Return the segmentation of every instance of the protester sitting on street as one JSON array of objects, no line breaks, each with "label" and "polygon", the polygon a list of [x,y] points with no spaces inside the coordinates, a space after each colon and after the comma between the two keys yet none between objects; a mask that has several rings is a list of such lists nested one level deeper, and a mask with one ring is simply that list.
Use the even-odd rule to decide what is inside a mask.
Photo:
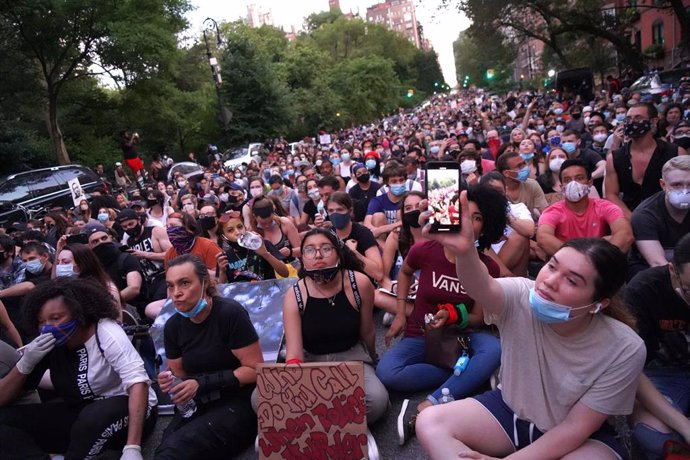
[{"label": "protester sitting on street", "polygon": [[300,225],[303,226],[313,224],[318,212],[317,206],[321,200],[321,196],[318,189],[317,180],[313,179],[307,179],[305,183],[305,191],[308,199],[304,204],[300,219]]},{"label": "protester sitting on street", "polygon": [[408,191],[406,186],[407,174],[403,165],[393,160],[388,163],[383,173],[383,182],[387,187],[386,193],[380,194],[377,191],[377,196],[370,200],[364,221],[364,225],[371,230],[375,237],[384,241],[388,233],[400,226],[400,222],[396,220],[403,195]]},{"label": "protester sitting on street", "polygon": [[[122,328],[116,322],[118,311],[103,286],[95,281],[61,277],[36,287],[25,299],[24,312],[28,328],[41,334],[27,345],[17,363],[0,381],[0,458],[47,458],[47,452],[64,454],[67,459],[95,458],[105,449],[123,449],[122,459],[142,459],[141,443],[155,426],[157,402],[141,358]],[[23,390],[37,388],[47,370],[53,391],[62,399],[38,404],[10,405]]]},{"label": "protester sitting on street", "polygon": [[384,278],[383,264],[377,243],[371,231],[362,225],[352,221],[353,209],[353,203],[349,195],[344,192],[334,192],[329,198],[326,204],[329,220],[336,235],[353,253],[363,266],[363,272],[373,280],[379,282]]},{"label": "protester sitting on street", "polygon": [[166,230],[171,246],[165,253],[164,264],[167,269],[168,262],[180,255],[189,254],[199,257],[206,266],[211,276],[215,276],[217,265],[217,258],[223,253],[216,243],[200,236],[200,231],[195,219],[190,215],[185,212],[182,213],[174,213],[169,216]]},{"label": "protester sitting on street", "polygon": [[544,193],[538,183],[533,179],[528,178],[530,172],[524,159],[516,152],[506,152],[499,156],[496,162],[496,169],[503,174],[505,178],[506,188],[506,198],[512,203],[524,203],[536,219],[547,205]]},{"label": "protester sitting on street", "polygon": [[[662,449],[664,442],[670,439],[682,441],[684,435],[690,438],[690,421],[684,418],[690,413],[690,355],[687,342],[684,335],[690,325],[690,244],[690,235],[686,234],[675,245],[672,261],[643,271],[633,278],[626,287],[625,296],[626,305],[636,317],[639,334],[644,341],[648,353],[644,373],[651,383],[671,404],[673,409],[679,416],[664,420],[654,413],[655,406],[649,407],[645,404],[637,404],[631,418],[634,436],[650,460],[663,458]],[[684,419],[680,428],[673,420]]]},{"label": "protester sitting on street", "polygon": [[[626,415],[632,412],[638,380],[645,358],[644,343],[629,326],[634,321],[618,302],[615,295],[626,279],[626,259],[619,249],[603,239],[577,239],[567,242],[538,273],[535,281],[523,278],[492,278],[483,267],[474,246],[475,237],[471,228],[463,225],[459,235],[429,234],[430,238],[441,243],[455,256],[457,275],[467,293],[483,306],[485,321],[498,326],[501,336],[500,388],[475,397],[433,407],[423,411],[416,420],[416,432],[421,444],[431,459],[462,458],[505,457],[517,451],[526,458],[561,458],[570,454],[577,458],[625,458],[627,454],[606,421],[610,415]],[[471,220],[467,197],[464,191],[461,196],[462,222]]]},{"label": "protester sitting on street", "polygon": [[364,365],[364,387],[367,412],[367,423],[372,424],[384,415],[389,405],[388,393],[375,374],[374,367],[377,360],[373,319],[374,287],[366,275],[362,273],[362,264],[352,253],[332,232],[322,229],[311,229],[302,241],[300,280],[286,294],[283,305],[283,316],[286,346],[286,361],[287,365],[305,362],[361,361]]},{"label": "protester sitting on street", "polygon": [[275,279],[277,274],[283,277],[289,276],[287,265],[268,251],[262,238],[261,246],[256,251],[240,245],[238,241],[243,234],[247,232],[238,212],[222,214],[219,220],[217,245],[222,249],[223,253],[218,259],[220,274],[219,283],[230,283],[244,281],[254,281]]},{"label": "protester sitting on street", "polygon": [[658,112],[652,103],[641,103],[633,106],[628,110],[624,124],[624,133],[631,140],[607,157],[605,180],[605,197],[621,208],[629,220],[633,210],[645,199],[662,190],[658,180],[662,177],[661,171],[664,164],[678,153],[678,147],[656,138],[652,128],[658,121]]},{"label": "protester sitting on street", "polygon": [[[398,435],[401,446],[413,433],[416,414],[438,403],[445,387],[455,399],[468,397],[487,381],[500,364],[500,343],[497,337],[482,329],[484,325],[482,310],[485,306],[467,294],[455,275],[455,255],[436,241],[426,241],[415,244],[409,251],[398,275],[396,316],[384,340],[388,346],[393,338],[403,333],[403,339],[385,353],[377,366],[377,375],[388,389],[407,393],[433,389],[432,393],[415,408],[409,407],[409,400],[404,400],[398,421]],[[506,225],[506,199],[497,191],[488,187],[476,186],[469,191],[468,214],[463,215],[463,227],[472,228],[477,252],[484,266],[476,268],[495,277],[500,274],[497,264],[482,252],[501,236]],[[425,317],[428,313],[434,315],[436,328],[454,324],[466,333],[469,338],[469,365],[461,375],[454,375],[453,369],[443,368],[425,361]],[[419,283],[413,309],[408,318],[406,304],[413,276],[417,270]]]},{"label": "protester sitting on street", "polygon": [[631,277],[649,267],[664,266],[673,259],[673,249],[679,240],[690,231],[690,156],[678,156],[666,162],[661,170],[662,177],[660,181],[662,190],[643,201],[632,213],[632,227],[635,238],[635,248],[629,259]]},{"label": "protester sitting on street", "polygon": [[[194,255],[184,254],[169,261],[166,276],[168,294],[177,312],[165,323],[164,334],[167,368],[157,376],[162,391],[172,394],[172,401],[177,407],[175,415],[163,434],[154,456],[156,460],[202,459],[226,459],[238,455],[254,441],[257,431],[257,420],[250,403],[250,397],[256,382],[256,366],[263,361],[257,334],[245,309],[235,301],[218,296],[215,283],[210,276],[204,262]],[[181,413],[179,407],[195,401],[193,413]],[[183,379],[181,383],[174,385],[172,376]]]},{"label": "protester sitting on street", "polygon": [[[407,254],[414,244],[426,241],[421,232],[421,227],[418,222],[420,213],[419,208],[420,202],[426,198],[422,192],[408,192],[403,198],[401,209],[401,218],[402,224],[398,231],[391,232],[387,238],[384,247],[382,257],[384,277],[380,284],[383,289],[377,289],[375,296],[375,306],[385,311],[383,322],[388,327],[392,322],[397,311],[397,302],[395,297],[397,290],[397,275]],[[411,312],[415,302],[409,297],[406,302],[406,310],[408,317]],[[412,285],[417,285],[415,280]]]},{"label": "protester sitting on street", "polygon": [[273,252],[278,257],[287,262],[292,261],[295,257],[299,257],[300,238],[296,228],[291,219],[283,214],[282,216],[278,214],[278,210],[282,210],[280,203],[277,199],[274,201],[266,196],[256,196],[251,206],[251,219],[252,224],[251,228],[264,239],[268,250]]},{"label": "protester sitting on street", "polygon": [[607,240],[626,254],[633,242],[633,236],[630,221],[624,217],[622,210],[615,204],[607,200],[589,197],[589,191],[592,185],[592,177],[585,163],[579,159],[568,159],[562,165],[560,171],[560,180],[562,184],[564,198],[545,209],[541,215],[537,229],[537,242],[548,258],[558,251],[566,241],[576,238],[603,238]]}]

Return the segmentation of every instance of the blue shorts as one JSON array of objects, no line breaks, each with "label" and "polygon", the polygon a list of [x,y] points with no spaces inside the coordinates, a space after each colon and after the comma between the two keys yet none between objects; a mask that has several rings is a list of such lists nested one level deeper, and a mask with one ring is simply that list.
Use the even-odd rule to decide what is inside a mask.
[{"label": "blue shorts", "polygon": [[[476,400],[490,412],[503,429],[513,445],[516,451],[521,449],[529,445],[544,434],[532,423],[526,420],[518,419],[514,412],[503,400],[501,390],[495,389],[473,397]],[[619,459],[626,459],[628,456],[627,452],[616,437],[615,431],[609,424],[604,423],[601,428],[592,434],[589,439],[602,443],[608,447],[616,454]]]}]

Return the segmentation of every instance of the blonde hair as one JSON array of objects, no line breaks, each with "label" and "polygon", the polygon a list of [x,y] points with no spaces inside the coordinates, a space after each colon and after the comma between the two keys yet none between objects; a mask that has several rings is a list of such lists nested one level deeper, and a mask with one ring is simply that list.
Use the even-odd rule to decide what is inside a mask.
[{"label": "blonde hair", "polygon": [[677,156],[669,160],[663,165],[662,170],[662,177],[666,182],[668,172],[672,170],[690,171],[690,156],[683,155],[681,156]]}]

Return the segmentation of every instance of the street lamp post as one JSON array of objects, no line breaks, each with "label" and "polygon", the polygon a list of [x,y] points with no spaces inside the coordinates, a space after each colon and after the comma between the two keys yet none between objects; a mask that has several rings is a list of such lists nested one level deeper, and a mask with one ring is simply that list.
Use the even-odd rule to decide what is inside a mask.
[{"label": "street lamp post", "polygon": [[217,47],[220,47],[223,43],[217,22],[211,18],[207,18],[204,22],[204,26],[203,35],[206,47],[206,51],[209,64],[211,68],[212,76],[216,90],[217,97],[220,115],[221,126],[224,137],[227,144],[227,128],[230,122],[227,111],[224,107],[220,88],[222,84],[222,79],[220,70],[220,66],[217,59],[212,54],[209,43],[207,32],[215,31]]}]

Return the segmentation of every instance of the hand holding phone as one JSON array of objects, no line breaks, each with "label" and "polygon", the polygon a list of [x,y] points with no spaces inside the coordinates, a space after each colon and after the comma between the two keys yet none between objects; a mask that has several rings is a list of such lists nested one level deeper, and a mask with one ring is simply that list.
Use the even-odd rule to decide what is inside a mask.
[{"label": "hand holding phone", "polygon": [[431,213],[429,221],[432,233],[444,232],[455,233],[460,232],[460,206],[459,202],[460,182],[460,165],[456,162],[437,161],[439,162],[427,162],[426,183],[428,209]]}]

